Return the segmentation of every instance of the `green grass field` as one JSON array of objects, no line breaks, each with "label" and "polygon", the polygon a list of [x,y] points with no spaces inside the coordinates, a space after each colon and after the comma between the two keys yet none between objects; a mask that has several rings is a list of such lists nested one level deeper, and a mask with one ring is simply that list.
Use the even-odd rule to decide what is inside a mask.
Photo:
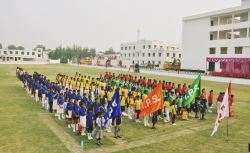
[{"label": "green grass field", "polygon": [[[213,137],[210,136],[213,130],[215,121],[217,116],[216,111],[216,103],[214,104],[213,113],[205,115],[207,120],[203,121],[194,118],[194,113],[189,121],[176,120],[176,126],[172,126],[171,123],[166,123],[164,133],[164,125],[161,119],[156,124],[157,129],[153,130],[149,127],[144,127],[142,117],[140,124],[126,118],[123,119],[123,129],[125,142],[113,138],[113,133],[108,133],[104,132],[103,146],[97,146],[95,140],[87,140],[87,136],[77,136],[77,134],[72,132],[72,129],[68,129],[64,121],[59,121],[54,115],[43,109],[41,105],[28,95],[26,91],[21,87],[21,83],[15,76],[15,69],[17,65],[0,65],[0,89],[1,101],[0,114],[1,118],[0,135],[0,152],[74,152],[73,149],[80,150],[80,141],[84,140],[84,151],[89,152],[166,152],[247,152],[250,134],[249,123],[250,115],[249,117],[250,110],[249,95],[250,87],[246,85],[240,85],[232,84],[232,92],[235,96],[234,101],[237,103],[231,108],[235,111],[235,116],[229,119],[229,141],[226,143],[227,125],[227,119],[223,119],[217,131]],[[57,65],[20,65],[23,69],[31,74],[36,71],[47,76],[51,80],[55,82],[56,74],[61,73],[72,77],[77,72],[95,77],[105,73],[106,69],[98,69],[68,66],[63,64]],[[222,83],[207,81],[202,81],[202,88],[206,88],[207,94],[210,89],[214,89],[214,102],[219,92],[224,92],[228,86],[228,83]],[[190,79],[178,78],[154,75],[141,74],[147,78],[170,81],[176,84],[183,83],[191,84],[195,80]],[[74,145],[68,145],[67,139],[76,144]],[[125,73],[127,72],[115,71],[111,70],[112,73]],[[130,73],[134,76],[140,76],[140,74]],[[54,132],[55,129],[62,131],[61,133]]]}]

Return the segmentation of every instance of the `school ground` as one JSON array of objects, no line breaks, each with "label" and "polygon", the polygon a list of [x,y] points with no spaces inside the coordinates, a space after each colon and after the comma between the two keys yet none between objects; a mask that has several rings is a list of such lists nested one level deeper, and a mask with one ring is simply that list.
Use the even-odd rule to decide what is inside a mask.
[{"label": "school ground", "polygon": [[[76,67],[63,64],[59,64],[53,65],[49,65],[0,65],[0,101],[1,105],[0,110],[0,118],[1,123],[0,130],[0,152],[82,152],[80,145],[81,141],[84,141],[84,152],[149,152],[247,152],[250,134],[249,122],[250,118],[250,106],[249,97],[250,85],[232,84],[232,92],[235,96],[234,101],[237,103],[231,108],[235,111],[235,116],[229,119],[229,141],[226,143],[227,125],[227,119],[223,119],[217,131],[213,137],[210,136],[213,130],[215,121],[217,116],[216,111],[216,103],[212,108],[213,113],[205,116],[207,120],[203,121],[194,118],[193,112],[189,121],[185,121],[177,119],[176,126],[172,126],[170,122],[165,124],[160,119],[156,125],[156,130],[151,129],[152,124],[148,127],[144,127],[142,117],[139,124],[127,118],[123,117],[123,125],[124,141],[113,138],[113,133],[108,133],[104,132],[103,146],[97,146],[95,140],[87,140],[87,136],[77,136],[77,134],[72,132],[72,129],[68,129],[64,121],[59,121],[54,115],[43,109],[41,105],[28,95],[26,91],[21,87],[21,83],[15,76],[15,70],[17,66],[21,67],[26,71],[32,74],[36,71],[45,75],[54,82],[58,72],[72,77],[76,71],[82,74],[96,77],[106,72],[106,68],[100,69],[85,67]],[[147,78],[170,81],[176,84],[182,83],[192,84],[193,79],[174,77],[160,75],[129,73],[134,76],[144,76]],[[206,88],[207,94],[210,89],[214,89],[214,102],[219,92],[224,92],[228,86],[228,83],[215,82],[202,80],[202,88]],[[128,74],[125,71],[109,70],[110,72]]]}]

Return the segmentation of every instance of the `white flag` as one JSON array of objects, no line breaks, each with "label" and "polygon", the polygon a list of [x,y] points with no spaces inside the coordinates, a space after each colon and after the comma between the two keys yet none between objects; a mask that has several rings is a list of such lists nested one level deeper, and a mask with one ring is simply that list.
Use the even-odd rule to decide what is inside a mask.
[{"label": "white flag", "polygon": [[224,117],[229,117],[229,110],[228,95],[228,89],[227,89],[225,94],[223,98],[223,100],[221,104],[220,110],[219,112],[216,120],[214,129],[211,135],[212,137],[215,132],[216,132],[219,125],[221,121]]}]

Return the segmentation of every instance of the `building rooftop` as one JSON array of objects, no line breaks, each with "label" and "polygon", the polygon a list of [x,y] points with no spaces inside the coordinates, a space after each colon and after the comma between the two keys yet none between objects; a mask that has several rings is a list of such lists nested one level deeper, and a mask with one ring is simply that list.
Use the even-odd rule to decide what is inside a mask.
[{"label": "building rooftop", "polygon": [[144,39],[140,39],[139,41],[124,43],[121,43],[121,45],[135,44],[142,43],[140,44],[147,43],[154,43],[159,44],[174,45],[180,45],[180,44],[172,42],[167,42],[156,40],[148,39],[142,38]]},{"label": "building rooftop", "polygon": [[[224,9],[219,10],[205,13],[200,14],[186,17],[183,17],[183,21],[196,19],[200,18],[209,17],[221,15],[225,14],[225,15],[229,13],[240,11],[249,10],[250,8],[250,3],[245,3],[247,4],[243,3],[245,4],[240,6],[230,8]],[[245,1],[249,2],[247,1],[250,1],[250,0],[241,0],[245,2]]]}]

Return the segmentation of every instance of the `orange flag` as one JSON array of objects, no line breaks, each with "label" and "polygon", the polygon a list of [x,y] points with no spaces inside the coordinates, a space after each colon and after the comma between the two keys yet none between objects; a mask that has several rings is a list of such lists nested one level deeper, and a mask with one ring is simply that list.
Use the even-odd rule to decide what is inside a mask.
[{"label": "orange flag", "polygon": [[141,105],[140,113],[140,117],[142,117],[154,112],[158,110],[163,108],[163,97],[162,88],[162,84],[160,84],[162,83],[158,84],[156,88],[151,92],[143,102]]},{"label": "orange flag", "polygon": [[128,72],[130,72],[131,68],[131,67],[130,65]]}]

